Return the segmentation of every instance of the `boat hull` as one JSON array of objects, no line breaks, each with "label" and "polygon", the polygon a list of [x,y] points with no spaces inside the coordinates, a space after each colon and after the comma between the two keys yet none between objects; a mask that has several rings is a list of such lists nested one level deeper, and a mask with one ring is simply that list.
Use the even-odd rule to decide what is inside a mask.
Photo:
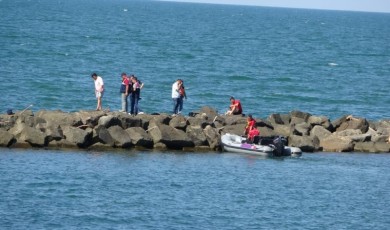
[{"label": "boat hull", "polygon": [[[243,154],[270,157],[275,156],[275,146],[268,145],[250,144],[246,143],[246,138],[233,134],[228,133],[221,136],[221,140],[223,147],[224,151]],[[287,156],[298,157],[302,155],[300,148],[294,147],[285,146],[283,150],[282,156]]]}]

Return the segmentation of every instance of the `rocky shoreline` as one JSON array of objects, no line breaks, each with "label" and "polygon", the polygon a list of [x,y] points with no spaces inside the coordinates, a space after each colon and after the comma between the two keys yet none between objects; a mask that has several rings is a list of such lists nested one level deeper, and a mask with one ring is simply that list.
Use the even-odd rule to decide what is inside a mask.
[{"label": "rocky shoreline", "polygon": [[[10,115],[4,114],[0,115],[0,147],[17,148],[52,148],[56,149],[69,148],[96,149],[129,148],[140,148],[166,150],[170,149],[190,151],[221,151],[220,136],[225,133],[231,133],[242,135],[246,122],[246,117],[240,115],[234,116],[219,115],[212,107],[202,107],[199,111],[189,114],[192,116],[171,116],[167,114],[145,114],[134,116],[119,112],[99,111],[82,111],[69,113],[60,111],[50,111],[42,110],[34,113],[30,109]],[[288,139],[289,146],[299,147],[305,152],[368,152],[373,153],[390,152],[390,120],[372,121],[361,118],[346,115],[333,121],[324,116],[315,116],[305,112],[297,111],[292,111],[287,114],[272,114],[266,119],[255,118],[262,137],[279,135],[284,136]]]}]

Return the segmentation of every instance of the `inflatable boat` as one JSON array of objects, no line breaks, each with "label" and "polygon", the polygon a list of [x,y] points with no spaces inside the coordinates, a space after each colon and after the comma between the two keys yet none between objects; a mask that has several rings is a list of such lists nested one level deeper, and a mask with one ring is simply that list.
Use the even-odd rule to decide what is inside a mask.
[{"label": "inflatable boat", "polygon": [[235,134],[227,133],[221,136],[221,140],[224,151],[230,152],[261,156],[272,157],[287,156],[298,157],[302,155],[302,152],[300,148],[287,146],[287,140],[283,137],[278,136],[272,137],[264,137],[256,136],[253,142],[249,142],[246,138]]}]

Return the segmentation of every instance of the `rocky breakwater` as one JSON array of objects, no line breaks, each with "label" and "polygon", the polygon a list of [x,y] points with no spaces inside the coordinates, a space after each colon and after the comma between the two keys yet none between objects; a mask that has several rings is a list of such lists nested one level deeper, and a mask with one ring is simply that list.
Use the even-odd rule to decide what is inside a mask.
[{"label": "rocky breakwater", "polygon": [[[227,132],[242,135],[246,122],[246,117],[240,116],[231,116],[219,115],[213,108],[204,107],[190,116],[172,116],[165,114],[145,114],[133,116],[118,112],[92,111],[82,111],[70,113],[59,111],[39,111],[35,113],[31,111],[25,111],[10,115],[0,115],[0,147],[28,148],[32,147],[47,148],[72,148],[95,149],[128,148],[138,147],[151,149],[206,150],[221,150],[220,136]],[[300,147],[304,152],[315,152],[319,151],[342,152],[354,151],[367,152],[389,152],[390,120],[371,122],[363,118],[344,116],[332,122],[326,116],[316,116],[300,111],[293,111],[287,114],[272,114],[266,119],[256,118],[258,127],[262,136],[270,136],[281,135],[287,137],[290,146]]]}]

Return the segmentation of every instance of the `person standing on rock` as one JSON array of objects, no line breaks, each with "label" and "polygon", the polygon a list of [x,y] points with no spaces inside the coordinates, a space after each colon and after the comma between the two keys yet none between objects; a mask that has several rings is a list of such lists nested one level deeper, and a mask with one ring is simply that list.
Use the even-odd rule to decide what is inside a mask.
[{"label": "person standing on rock", "polygon": [[96,110],[98,111],[102,110],[102,99],[104,91],[104,83],[102,78],[95,73],[94,73],[90,76],[94,79],[95,89],[95,93],[97,100],[97,105]]},{"label": "person standing on rock", "polygon": [[131,115],[137,115],[139,111],[139,107],[138,104],[140,96],[140,85],[138,81],[137,77],[133,76],[131,78],[132,84],[131,101]]},{"label": "person standing on rock", "polygon": [[[181,79],[179,79],[175,81],[172,86],[172,91],[173,109],[173,115],[175,115],[180,114],[183,107],[183,100],[184,96],[186,97],[184,89],[183,82]],[[182,93],[183,95],[181,95],[180,91],[182,91]]]},{"label": "person standing on rock", "polygon": [[121,108],[120,112],[128,112],[128,102],[129,84],[129,79],[126,74],[127,73],[122,73],[121,78],[122,76],[122,81],[120,90],[121,96],[121,100],[122,110]]}]

